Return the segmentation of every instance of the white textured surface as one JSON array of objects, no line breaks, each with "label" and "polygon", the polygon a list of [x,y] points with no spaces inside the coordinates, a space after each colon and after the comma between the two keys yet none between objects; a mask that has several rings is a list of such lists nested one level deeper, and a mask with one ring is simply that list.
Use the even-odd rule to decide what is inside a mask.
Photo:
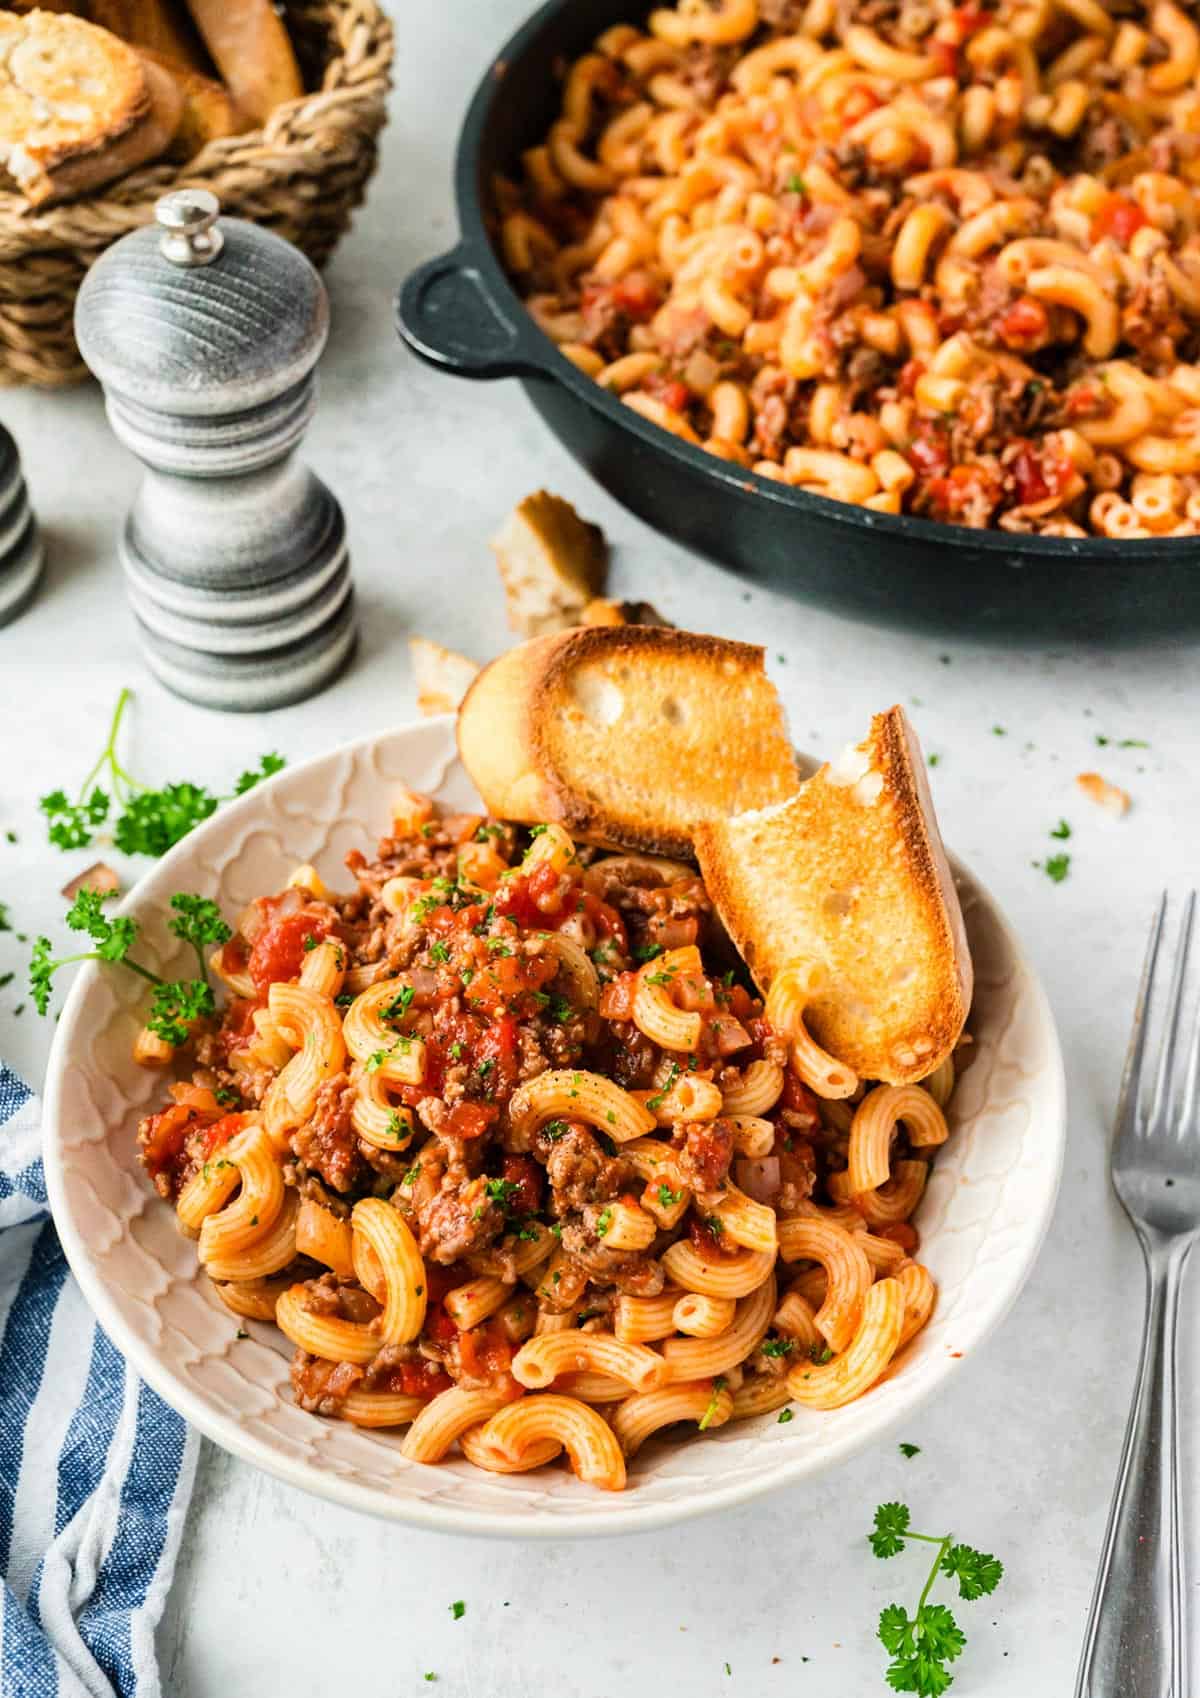
[{"label": "white textured surface", "polygon": [[[626,1494],[597,1493],[558,1468],[512,1477],[488,1475],[459,1460],[434,1469],[405,1461],[397,1437],[318,1420],[294,1408],[286,1379],[291,1349],[272,1326],[241,1327],[213,1294],[190,1244],[144,1181],[131,1134],[132,1118],[161,1095],[161,1081],[137,1067],[130,1053],[144,1002],[137,980],[94,964],[81,971],[56,1034],[45,1095],[45,1158],[51,1201],[69,1259],[103,1325],[153,1386],[205,1432],[237,1454],[338,1503],[441,1531],[549,1538],[653,1529],[823,1473],[832,1463],[870,1443],[938,1392],[1009,1307],[1037,1254],[1054,1202],[1062,1155],[1064,1108],[1060,1055],[1046,1001],[986,894],[964,876],[959,888],[975,966],[974,1054],[951,1103],[952,1137],[937,1161],[915,1218],[922,1237],[921,1257],[941,1289],[934,1316],[892,1372],[866,1396],[835,1412],[797,1411],[787,1424],[771,1416],[735,1423],[695,1443],[648,1446],[633,1465]],[[280,888],[296,864],[313,864],[327,883],[338,882],[348,848],[369,851],[373,830],[403,782],[458,809],[477,800],[455,751],[452,719],[442,718],[352,745],[292,770],[200,826],[150,873],[127,907],[141,926],[140,960],[157,972],[186,972],[187,949],[165,927],[170,894],[180,888],[214,897],[227,914],[237,914],[256,894]]]},{"label": "white textured surface", "polygon": [[[162,1642],[170,1698],[277,1698],[277,1694],[515,1698],[543,1689],[561,1698],[659,1698],[668,1685],[695,1698],[867,1698],[885,1691],[873,1624],[884,1601],[913,1595],[914,1562],[875,1563],[861,1537],[877,1501],[903,1495],[922,1526],[947,1527],[1003,1556],[1009,1571],[995,1600],[962,1608],[971,1636],[953,1698],[1063,1698],[1069,1693],[1122,1429],[1140,1322],[1139,1255],[1106,1183],[1104,1152],[1144,934],[1158,889],[1194,878],[1200,832],[1194,647],[1182,644],[1132,652],[983,650],[865,629],[742,586],[668,546],[605,500],[551,441],[513,384],[485,389],[440,378],[411,362],[393,343],[390,297],[403,270],[452,241],[447,178],[457,120],[487,52],[516,22],[524,0],[428,7],[406,0],[393,120],[371,202],[329,273],[334,319],[309,457],[346,505],[365,636],[355,667],[328,696],[261,721],[223,718],[173,702],[140,670],[116,561],[115,527],[135,488],[136,469],[110,439],[98,394],[3,393],[0,411],[18,439],[51,559],[36,606],[0,637],[0,829],[16,828],[20,844],[0,843],[0,893],[21,930],[49,929],[63,909],[55,890],[86,858],[48,857],[34,829],[33,797],[84,774],[120,684],[140,689],[128,747],[138,772],[224,783],[267,746],[296,758],[409,716],[413,699],[402,639],[415,629],[484,657],[498,645],[501,605],[484,539],[515,499],[542,482],[576,500],[615,540],[617,593],[656,596],[670,616],[769,646],[799,743],[832,752],[857,735],[873,708],[903,700],[940,765],[932,775],[945,835],[1001,901],[1047,985],[1066,1048],[1071,1118],[1064,1183],[1051,1236],[1028,1288],[999,1332],[903,1434],[923,1451],[905,1462],[889,1439],[815,1481],[681,1529],[595,1545],[480,1543],[393,1527],[312,1500],[208,1447]],[[0,990],[0,1052],[40,1083],[49,1029],[13,1012],[17,984]],[[1092,766],[1131,789],[1136,809],[1115,823],[1075,796],[1073,775]],[[1046,833],[1064,814],[1073,826],[1071,877],[1056,887],[1029,863],[1060,847]],[[1197,1598],[1195,1394],[1185,1397],[1193,1599]],[[1196,1293],[1187,1293],[1187,1382],[1200,1371]],[[24,948],[2,935],[0,974],[22,965]],[[1150,750],[1096,748],[1095,735],[1149,740]]]}]

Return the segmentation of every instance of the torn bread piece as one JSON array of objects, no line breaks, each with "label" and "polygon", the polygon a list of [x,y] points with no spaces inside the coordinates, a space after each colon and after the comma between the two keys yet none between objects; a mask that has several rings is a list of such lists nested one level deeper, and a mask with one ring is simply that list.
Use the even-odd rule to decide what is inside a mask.
[{"label": "torn bread piece", "polygon": [[534,638],[493,661],[476,679],[459,710],[458,741],[462,759],[492,814],[519,822],[558,821],[586,841],[677,857],[691,855],[694,823],[775,802],[794,792],[799,781],[781,703],[764,670],[764,651],[758,647],[658,626],[595,626]]},{"label": "torn bread piece", "polygon": [[973,972],[961,910],[935,817],[919,744],[900,706],[874,717],[868,737],[808,779],[794,796],[773,806],[697,825],[696,850],[710,896],[761,990],[790,962],[813,961],[825,969],[824,985],[805,1010],[805,1023],[816,1041],[861,1077],[899,1085],[924,1079],[951,1053],[962,1032],[972,996]]},{"label": "torn bread piece", "polygon": [[408,644],[417,694],[417,706],[421,715],[430,716],[456,711],[480,670],[479,666],[468,658],[424,637],[410,637]]},{"label": "torn bread piece", "polygon": [[509,627],[525,636],[545,635],[579,624],[586,605],[602,595],[607,571],[607,548],[601,528],[582,519],[569,502],[544,490],[526,497],[511,513],[491,543],[504,587]]},{"label": "torn bread piece", "polygon": [[589,602],[582,610],[578,622],[583,625],[647,625],[673,628],[672,622],[661,615],[651,603],[643,601],[620,601],[598,598]]}]

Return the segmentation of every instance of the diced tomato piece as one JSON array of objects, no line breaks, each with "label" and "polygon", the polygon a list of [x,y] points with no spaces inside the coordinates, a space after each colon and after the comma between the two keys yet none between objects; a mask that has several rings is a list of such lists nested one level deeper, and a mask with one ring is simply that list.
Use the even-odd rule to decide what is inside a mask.
[{"label": "diced tomato piece", "polygon": [[685,411],[692,398],[691,391],[685,383],[678,379],[669,378],[664,373],[652,373],[644,380],[643,387],[659,399],[668,407],[677,412]]},{"label": "diced tomato piece", "polygon": [[926,478],[944,477],[950,469],[951,461],[949,440],[945,430],[930,424],[919,430],[908,450],[908,457],[918,474]]},{"label": "diced tomato piece", "polygon": [[845,127],[850,127],[880,107],[882,102],[872,89],[866,85],[858,84],[851,88],[841,104],[839,115]]},{"label": "diced tomato piece", "polygon": [[449,1110],[445,1128],[451,1136],[469,1140],[483,1135],[499,1116],[499,1107],[494,1104],[460,1101]]},{"label": "diced tomato piece", "polygon": [[531,1214],[537,1211],[541,1203],[544,1179],[542,1167],[530,1156],[523,1154],[511,1154],[504,1157],[502,1178],[515,1188],[507,1195],[507,1206],[513,1214]]},{"label": "diced tomato piece", "polygon": [[743,985],[735,984],[729,988],[727,995],[727,1004],[729,1012],[745,1025],[751,1015],[753,1007],[753,1000]]},{"label": "diced tomato piece", "polygon": [[602,990],[599,1005],[599,1012],[603,1018],[616,1021],[626,1021],[632,1018],[634,992],[637,984],[637,973],[633,971],[624,971],[605,984]]},{"label": "diced tomato piece", "polygon": [[458,1335],[458,1328],[440,1301],[432,1301],[432,1295],[428,1305],[423,1329],[426,1335],[431,1341],[441,1345],[450,1344]]},{"label": "diced tomato piece", "polygon": [[952,15],[957,27],[960,40],[964,40],[993,21],[992,14],[983,8],[972,5],[966,5],[956,9]]},{"label": "diced tomato piece", "polygon": [[448,1292],[463,1283],[461,1270],[457,1267],[434,1263],[425,1263],[425,1281],[428,1307],[425,1331],[432,1337],[436,1336],[430,1329],[428,1315],[432,1314]]},{"label": "diced tomato piece", "polygon": [[935,38],[927,42],[928,54],[933,61],[937,75],[957,78],[959,67],[959,49],[955,43]]},{"label": "diced tomato piece", "polygon": [[507,1373],[512,1361],[512,1347],[498,1322],[493,1321],[459,1334],[459,1357],[464,1373],[473,1378],[494,1377]]},{"label": "diced tomato piece", "polygon": [[493,1021],[475,1041],[472,1054],[472,1065],[484,1075],[487,1095],[505,1101],[515,1088],[518,1068],[518,1029],[516,1020],[510,1015],[502,1014]]},{"label": "diced tomato piece", "polygon": [[796,1113],[805,1115],[815,1127],[820,1120],[817,1097],[789,1066],[785,1072],[782,1096],[782,1106]]},{"label": "diced tomato piece", "polygon": [[1044,345],[1049,337],[1050,328],[1049,317],[1043,304],[1032,296],[1023,295],[997,320],[996,331],[1000,338],[1007,346],[1028,349]]},{"label": "diced tomato piece", "polygon": [[545,927],[545,918],[538,908],[530,887],[530,877],[524,874],[517,874],[513,877],[502,879],[495,897],[495,909],[498,914],[510,917],[520,926],[528,928]]},{"label": "diced tomato piece", "polygon": [[1138,203],[1121,194],[1111,193],[1105,197],[1092,221],[1091,236],[1094,242],[1110,236],[1123,245],[1127,245],[1134,234],[1149,223],[1148,215]]},{"label": "diced tomato piece", "polygon": [[208,1161],[217,1149],[222,1147],[241,1131],[249,1118],[247,1114],[238,1112],[226,1115],[209,1127],[204,1134],[201,1149],[203,1160]]},{"label": "diced tomato piece", "polygon": [[310,938],[319,941],[329,935],[333,925],[333,916],[327,912],[303,909],[277,918],[265,927],[252,948],[248,964],[250,975],[260,994],[265,994],[272,983],[298,978],[306,952],[305,943]]},{"label": "diced tomato piece", "polygon": [[905,364],[898,375],[897,386],[900,394],[907,397],[913,394],[918,380],[925,372],[927,368],[924,362],[918,359],[910,359]]},{"label": "diced tomato piece", "polygon": [[1070,461],[1064,456],[1054,456],[1044,450],[1040,455],[1032,443],[1022,443],[1011,465],[1019,503],[1023,505],[1040,502],[1059,495],[1070,478],[1072,470]]},{"label": "diced tomato piece", "polygon": [[628,951],[628,938],[625,923],[616,908],[598,898],[590,892],[585,892],[584,897],[584,908],[601,938],[613,940],[623,954]]},{"label": "diced tomato piece", "polygon": [[650,318],[661,303],[661,291],[653,277],[646,271],[630,271],[613,286],[613,300],[616,305],[633,319],[640,321]]},{"label": "diced tomato piece", "polygon": [[688,1235],[698,1255],[709,1262],[739,1254],[739,1246],[728,1239],[715,1217],[698,1218],[693,1212],[687,1221]]},{"label": "diced tomato piece", "polygon": [[398,1363],[387,1375],[387,1389],[408,1396],[416,1397],[428,1401],[443,1391],[450,1389],[454,1383],[448,1374],[434,1361],[422,1358]]}]

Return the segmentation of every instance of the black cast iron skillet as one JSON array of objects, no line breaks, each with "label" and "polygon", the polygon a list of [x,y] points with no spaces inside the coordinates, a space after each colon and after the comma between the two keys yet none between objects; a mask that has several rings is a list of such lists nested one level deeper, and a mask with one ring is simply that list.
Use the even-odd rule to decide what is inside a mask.
[{"label": "black cast iron skillet", "polygon": [[635,414],[575,368],[527,315],[498,258],[492,190],[495,173],[517,176],[521,151],[541,141],[558,113],[561,66],[588,49],[600,31],[619,21],[639,21],[649,9],[646,0],[550,0],[498,52],[474,95],[461,134],[454,176],[462,239],[454,250],[419,267],[404,283],[397,302],[399,333],[423,360],[460,376],[481,379],[515,376],[555,435],[611,494],[660,531],[711,559],[784,592],[870,620],[986,637],[1133,639],[1200,628],[1200,538],[1117,540],[1017,536],[868,511],[773,483],[685,443]]}]

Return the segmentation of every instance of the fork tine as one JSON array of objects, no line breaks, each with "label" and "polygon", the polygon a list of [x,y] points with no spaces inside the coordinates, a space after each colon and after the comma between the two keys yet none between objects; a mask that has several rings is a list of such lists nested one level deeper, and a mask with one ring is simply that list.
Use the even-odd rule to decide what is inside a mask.
[{"label": "fork tine", "polygon": [[[1178,1133],[1181,1141],[1194,1131],[1200,1102],[1200,1012],[1198,1010],[1187,1063],[1179,1114]],[[1191,900],[1195,902],[1195,891]]]},{"label": "fork tine", "polygon": [[1156,1072],[1149,1121],[1150,1126],[1160,1125],[1168,1110],[1177,1050],[1195,905],[1195,893],[1191,892],[1185,904],[1176,951],[1166,1012],[1165,1024]]},{"label": "fork tine", "polygon": [[1160,898],[1152,925],[1136,1002],[1130,1041],[1122,1077],[1116,1123],[1119,1131],[1127,1124],[1135,1124],[1142,1069],[1147,1036],[1148,1020],[1158,953],[1163,929],[1167,904],[1167,894],[1164,890]]}]

